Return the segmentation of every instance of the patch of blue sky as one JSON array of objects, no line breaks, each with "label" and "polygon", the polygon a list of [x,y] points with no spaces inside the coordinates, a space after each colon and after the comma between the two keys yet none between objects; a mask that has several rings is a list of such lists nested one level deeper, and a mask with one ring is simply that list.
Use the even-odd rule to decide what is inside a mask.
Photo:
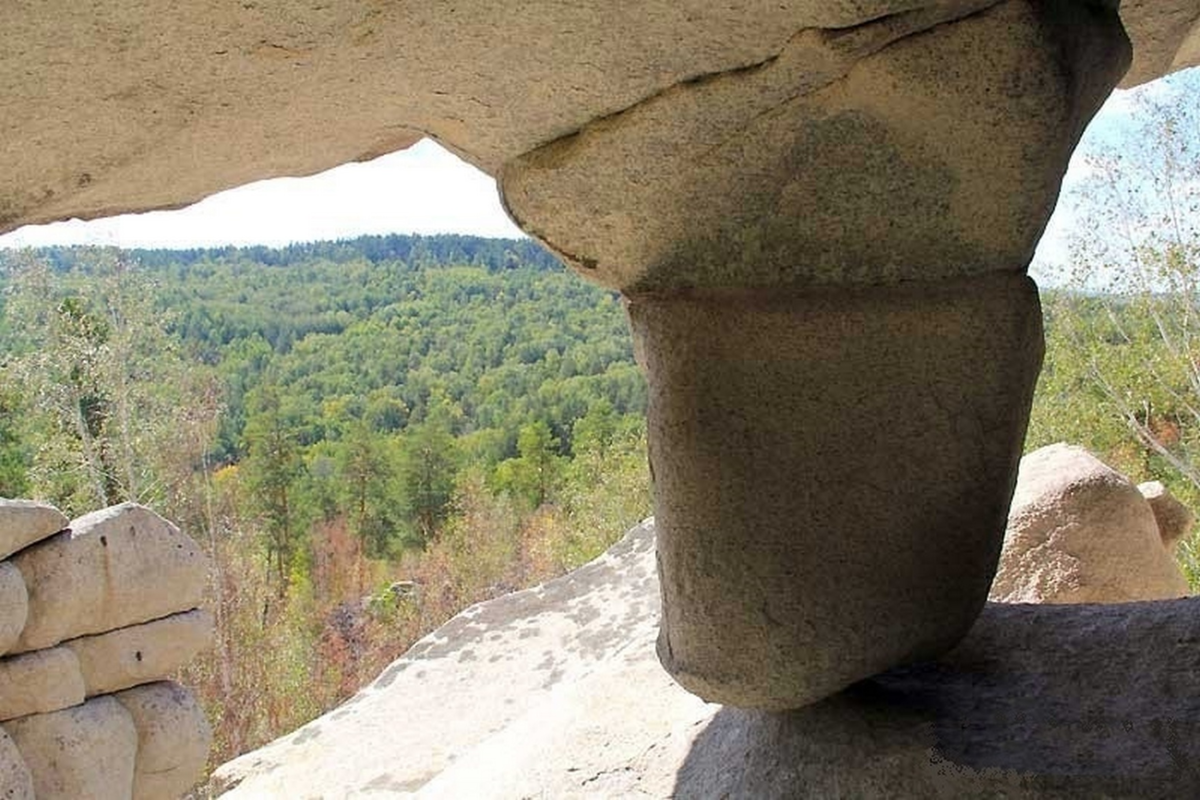
[{"label": "patch of blue sky", "polygon": [[[1154,104],[1170,107],[1189,102],[1200,96],[1200,68],[1191,68],[1129,90],[1116,90],[1088,126],[1073,156],[1063,183],[1058,204],[1038,247],[1029,272],[1043,285],[1063,285],[1071,265],[1073,244],[1076,238],[1103,234],[1085,223],[1085,210],[1097,174],[1096,159],[1104,154],[1145,149],[1152,132],[1147,126],[1147,112]],[[1193,132],[1200,140],[1200,130]],[[1126,170],[1131,180],[1133,174]]]}]

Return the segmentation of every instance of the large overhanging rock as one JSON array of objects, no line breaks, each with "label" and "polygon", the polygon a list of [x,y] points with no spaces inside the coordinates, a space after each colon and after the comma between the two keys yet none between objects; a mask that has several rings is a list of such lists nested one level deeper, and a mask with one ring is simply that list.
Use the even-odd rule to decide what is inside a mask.
[{"label": "large overhanging rock", "polygon": [[1041,351],[1040,308],[1024,271],[1051,211],[1069,156],[1085,125],[1127,66],[1128,45],[1113,12],[1084,4],[1008,1],[960,18],[941,6],[895,15],[838,34],[804,31],[770,63],[674,88],[505,165],[501,189],[513,216],[593,279],[623,291],[650,388],[649,428],[664,605],[659,657],[682,684],[708,700],[767,709],[798,708],[893,665],[945,651],[964,635],[981,609],[995,569]]},{"label": "large overhanging rock", "polygon": [[[508,160],[688,81],[771,62],[803,30],[852,28],[885,16],[918,10],[943,16],[967,15],[990,3],[985,0],[744,0],[716,3],[699,0],[652,0],[615,7],[609,0],[382,4],[368,0],[319,4],[152,1],[83,4],[56,1],[0,5],[0,142],[0,232],[31,222],[180,206],[214,192],[262,178],[305,174],[406,147],[424,135],[433,135],[493,174]],[[1126,0],[1122,13],[1135,45],[1134,83],[1200,61],[1200,0]]]},{"label": "large overhanging rock", "polygon": [[1114,15],[1071,2],[1035,3],[1009,0],[958,20],[943,6],[889,17],[846,31],[805,30],[788,41],[777,57],[760,65],[679,86],[508,163],[501,174],[502,194],[513,217],[592,279],[630,294],[694,287],[875,284],[1024,270],[1053,208],[1069,156],[1086,124],[1124,70],[1124,42]]}]

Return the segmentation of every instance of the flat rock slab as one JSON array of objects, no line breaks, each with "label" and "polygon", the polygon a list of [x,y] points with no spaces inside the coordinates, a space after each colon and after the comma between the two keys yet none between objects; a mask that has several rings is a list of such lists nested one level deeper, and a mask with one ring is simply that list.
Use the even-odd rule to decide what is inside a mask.
[{"label": "flat rock slab", "polygon": [[[0,7],[0,29],[21,46],[0,49],[0,109],[6,147],[0,154],[0,232],[31,222],[184,205],[213,192],[266,177],[306,174],[406,147],[428,132],[494,174],[506,160],[690,81],[759,66],[776,58],[793,36],[810,29],[842,29],[903,12],[943,7],[965,14],[978,9],[978,0],[753,0],[718,4],[702,0],[653,0],[615,5],[608,0],[529,0],[519,4],[477,0],[454,4],[353,2],[292,4],[120,0],[97,7],[7,3]],[[1200,0],[1133,0],[1122,4],[1123,19],[1135,44],[1135,84],[1200,59]],[[991,47],[980,47],[976,57],[947,66],[947,72],[978,72]]]},{"label": "flat rock slab", "polygon": [[751,712],[704,703],[673,684],[657,664],[653,649],[658,609],[652,524],[642,524],[598,561],[550,584],[473,607],[421,642],[349,703],[273,744],[217,769],[213,786],[230,798],[276,796],[341,797],[888,797],[1127,798],[1200,796],[1200,599],[1107,606],[989,605],[963,644],[937,662],[891,671],[806,709],[782,714]]},{"label": "flat rock slab", "polygon": [[[559,580],[471,607],[422,640],[343,706],[269,745],[221,767],[212,782],[218,791],[231,789],[230,798],[392,796],[414,792],[491,737],[549,701],[561,686],[574,684],[596,667],[619,656],[634,643],[652,643],[657,632],[658,598],[652,525],[637,526],[605,555]],[[652,647],[638,657],[654,659]],[[673,686],[659,668],[664,684]]]}]

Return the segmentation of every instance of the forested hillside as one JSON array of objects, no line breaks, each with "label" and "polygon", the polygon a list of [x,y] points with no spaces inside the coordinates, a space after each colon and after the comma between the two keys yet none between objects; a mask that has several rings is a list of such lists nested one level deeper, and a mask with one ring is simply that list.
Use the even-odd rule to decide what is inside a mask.
[{"label": "forested hillside", "polygon": [[[651,509],[644,440],[644,393],[619,299],[572,276],[532,243],[452,237],[390,236],[292,247],[130,252],[73,248],[0,254],[0,496],[35,496],[75,514],[131,498],[153,506],[203,543],[214,562],[208,601],[219,623],[217,646],[182,678],[197,687],[217,731],[214,764],[281,734],[341,702],[421,636],[469,604],[546,579],[590,559]],[[1178,289],[1104,294],[1076,288],[1044,291],[1048,353],[1031,420],[1029,448],[1063,439],[1084,445],[1138,480],[1159,478],[1194,507],[1200,500],[1200,471],[1193,467],[1198,439],[1195,284]],[[1192,582],[1200,581],[1200,554],[1193,538],[1181,552]]]},{"label": "forested hillside", "polygon": [[645,394],[618,297],[582,282],[531,242],[445,237],[389,236],[291,247],[129,252],[75,248],[0,254],[0,496],[37,496],[74,514],[131,498],[155,507],[205,543],[215,562],[210,602],[218,616],[219,646],[188,680],[198,683],[218,730],[217,761],[263,742],[341,701],[422,634],[467,604],[547,578],[592,557],[650,510],[643,441]]}]

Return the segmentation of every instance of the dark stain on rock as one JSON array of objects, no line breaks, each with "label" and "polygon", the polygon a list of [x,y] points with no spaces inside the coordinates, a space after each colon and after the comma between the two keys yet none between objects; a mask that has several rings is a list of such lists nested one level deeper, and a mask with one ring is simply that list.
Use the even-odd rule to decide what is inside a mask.
[{"label": "dark stain on rock", "polygon": [[373,685],[374,688],[386,688],[392,684],[395,680],[408,666],[408,661],[400,661],[392,664],[377,678]]},{"label": "dark stain on rock", "polygon": [[319,738],[321,732],[319,726],[315,725],[310,725],[298,732],[292,740],[291,745],[296,746],[301,745],[309,741]]},{"label": "dark stain on rock", "polygon": [[369,783],[365,784],[362,788],[367,790],[382,791],[397,793],[412,793],[422,788],[431,778],[436,777],[434,773],[425,774],[416,778],[404,779],[387,773],[374,777]]}]

